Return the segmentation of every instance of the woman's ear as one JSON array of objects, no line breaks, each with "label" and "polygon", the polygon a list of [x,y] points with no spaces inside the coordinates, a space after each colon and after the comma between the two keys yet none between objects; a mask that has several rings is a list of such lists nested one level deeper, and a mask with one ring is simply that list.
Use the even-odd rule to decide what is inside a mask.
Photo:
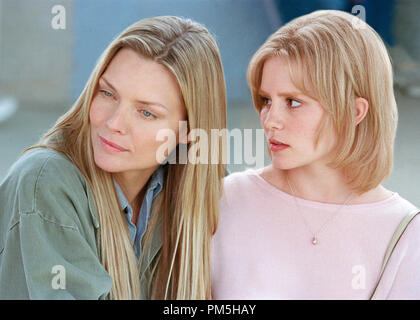
[{"label": "woman's ear", "polygon": [[365,98],[359,97],[358,96],[355,100],[356,116],[356,125],[358,125],[365,117],[367,113],[369,107],[369,103],[368,102]]}]

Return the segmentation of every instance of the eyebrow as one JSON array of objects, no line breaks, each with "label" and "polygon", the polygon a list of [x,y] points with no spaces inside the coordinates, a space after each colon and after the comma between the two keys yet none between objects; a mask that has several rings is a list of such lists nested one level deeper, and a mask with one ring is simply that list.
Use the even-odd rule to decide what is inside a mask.
[{"label": "eyebrow", "polygon": [[[282,92],[276,93],[277,96],[290,97],[290,96],[294,97],[305,96],[302,92],[298,91],[292,91],[288,92]],[[264,96],[269,96],[269,94],[263,90],[261,88],[259,91],[258,89],[258,94]]]},{"label": "eyebrow", "polygon": [[[141,100],[137,100],[134,102],[149,106],[158,106],[163,108],[167,110],[169,110],[166,106],[160,103],[156,102],[147,101]],[[111,89],[117,92],[116,88],[103,76],[101,76],[99,80],[103,80]]]}]

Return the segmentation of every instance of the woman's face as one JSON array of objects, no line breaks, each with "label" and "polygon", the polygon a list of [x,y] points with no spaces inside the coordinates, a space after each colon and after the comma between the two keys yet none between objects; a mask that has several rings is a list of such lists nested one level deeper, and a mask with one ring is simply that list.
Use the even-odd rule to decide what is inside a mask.
[{"label": "woman's face", "polygon": [[128,48],[121,48],[110,63],[100,79],[90,107],[91,136],[95,161],[98,166],[107,172],[118,173],[130,172],[137,173],[154,171],[159,165],[156,156],[159,146],[165,142],[155,140],[159,129],[171,129],[175,133],[178,141],[179,121],[186,120],[187,116],[179,86],[173,74],[162,65],[149,59],[145,58]]},{"label": "woman's face", "polygon": [[259,94],[262,98],[263,103],[260,114],[261,123],[264,129],[271,154],[273,167],[284,170],[326,163],[335,144],[335,134],[321,135],[318,145],[315,146],[316,133],[326,112],[318,102],[299,91],[293,84],[290,78],[288,65],[286,61],[279,57],[271,57],[264,64],[261,84]]}]

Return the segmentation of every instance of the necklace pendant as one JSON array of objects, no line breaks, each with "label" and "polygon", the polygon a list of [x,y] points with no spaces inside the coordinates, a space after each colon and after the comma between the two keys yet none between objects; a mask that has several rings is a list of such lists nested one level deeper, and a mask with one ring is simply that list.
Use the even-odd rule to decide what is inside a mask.
[{"label": "necklace pendant", "polygon": [[312,239],[312,243],[313,245],[317,245],[318,241],[316,237],[314,236]]}]

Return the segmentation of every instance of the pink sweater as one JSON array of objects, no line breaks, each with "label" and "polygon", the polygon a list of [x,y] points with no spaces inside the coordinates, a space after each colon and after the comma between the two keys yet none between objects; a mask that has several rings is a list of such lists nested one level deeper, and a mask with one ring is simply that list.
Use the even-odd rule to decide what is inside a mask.
[{"label": "pink sweater", "polygon": [[[224,195],[221,201],[219,227],[212,241],[211,262],[213,299],[369,299],[376,284],[386,249],[395,230],[402,219],[416,207],[395,193],[386,200],[366,204],[350,205],[344,206],[338,215],[324,227],[318,237],[318,245],[311,244],[312,236],[303,221],[292,196],[276,188],[263,179],[254,169],[232,174],[224,179]],[[378,289],[377,299],[420,299],[420,214],[411,221],[391,257]],[[336,211],[341,205],[321,203],[297,198],[297,202],[311,230],[318,230]]]}]

